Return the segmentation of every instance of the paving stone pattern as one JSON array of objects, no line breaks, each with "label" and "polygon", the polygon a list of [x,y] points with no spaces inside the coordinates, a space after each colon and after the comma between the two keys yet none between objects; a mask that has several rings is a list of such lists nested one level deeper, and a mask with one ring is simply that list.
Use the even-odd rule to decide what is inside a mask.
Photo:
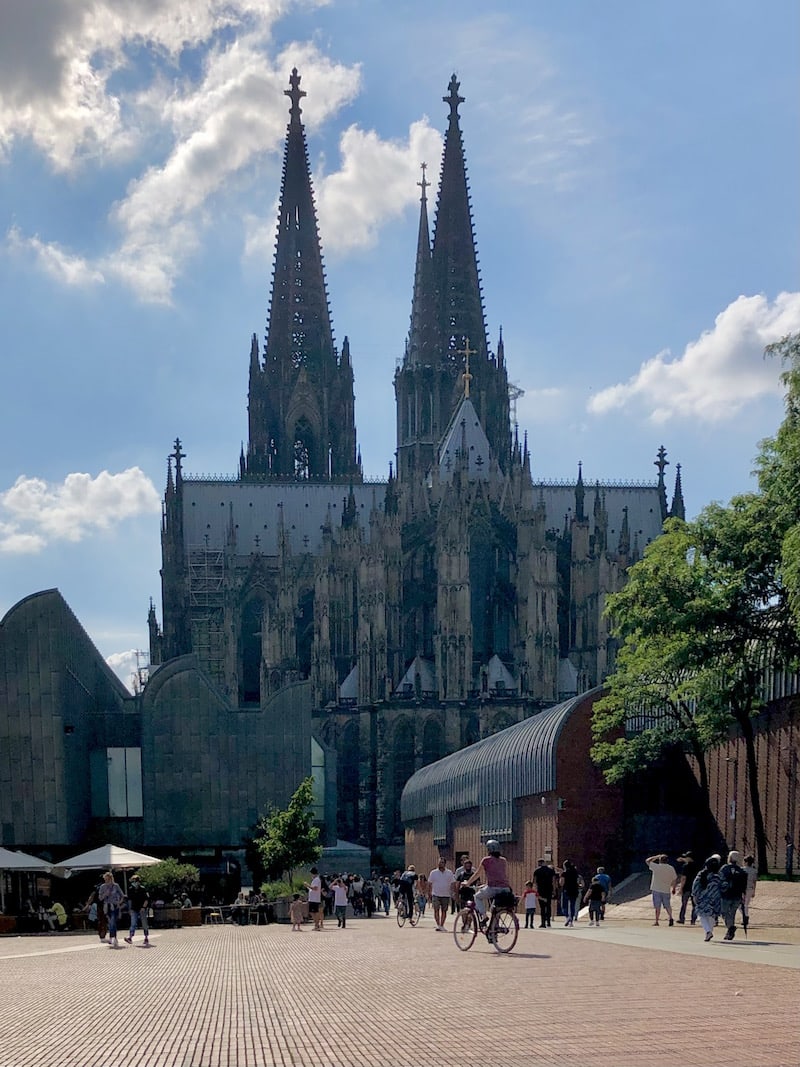
[{"label": "paving stone pattern", "polygon": [[653,939],[653,948],[614,944],[614,919],[598,929],[521,930],[516,952],[504,958],[480,938],[469,953],[459,953],[450,934],[436,932],[428,915],[417,929],[398,929],[393,917],[349,921],[346,930],[292,932],[286,924],[261,927],[216,926],[154,933],[150,950],[137,943],[112,951],[91,934],[10,938],[0,941],[3,1010],[0,1014],[0,1067],[298,1067],[396,1067],[432,1063],[440,1067],[482,1063],[505,1067],[591,1062],[594,1067],[643,1067],[654,1062],[706,1067],[742,1062],[751,1067],[796,1067],[800,1061],[800,970],[725,959],[723,945],[713,944],[707,956],[659,950],[673,934],[675,946],[699,940],[696,928],[659,928],[641,936]]}]

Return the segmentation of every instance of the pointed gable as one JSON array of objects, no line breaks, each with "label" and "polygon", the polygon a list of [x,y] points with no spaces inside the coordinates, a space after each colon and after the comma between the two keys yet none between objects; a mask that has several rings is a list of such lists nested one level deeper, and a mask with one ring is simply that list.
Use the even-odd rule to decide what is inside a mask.
[{"label": "pointed gable", "polygon": [[464,469],[470,481],[481,481],[489,479],[491,452],[489,442],[471,400],[465,396],[450,423],[441,443],[439,451],[439,479],[443,482],[451,482],[457,468]]}]

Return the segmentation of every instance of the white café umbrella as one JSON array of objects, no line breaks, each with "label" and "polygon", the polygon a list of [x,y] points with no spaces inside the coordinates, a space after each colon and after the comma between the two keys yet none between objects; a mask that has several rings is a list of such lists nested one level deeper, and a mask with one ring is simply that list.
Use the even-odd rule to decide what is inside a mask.
[{"label": "white caf\u00e9 umbrella", "polygon": [[[10,871],[21,874],[26,873],[40,873],[45,874],[50,873],[52,865],[46,861],[34,856],[20,852],[13,851],[0,847],[0,871]],[[0,880],[0,906],[4,911],[5,907],[4,880]]]},{"label": "white caf\u00e9 umbrella", "polygon": [[125,871],[155,864],[162,862],[160,858],[141,853],[119,846],[107,844],[89,851],[61,861],[51,869],[53,874],[62,877],[69,877],[73,872],[87,870],[119,870]]}]

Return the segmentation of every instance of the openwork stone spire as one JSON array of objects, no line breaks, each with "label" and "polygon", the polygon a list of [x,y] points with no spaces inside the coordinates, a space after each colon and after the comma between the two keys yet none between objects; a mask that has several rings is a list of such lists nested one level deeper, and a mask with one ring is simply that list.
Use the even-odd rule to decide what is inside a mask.
[{"label": "openwork stone spire", "polygon": [[272,288],[263,365],[256,350],[251,349],[249,401],[249,445],[240,465],[241,477],[251,479],[279,478],[333,480],[361,480],[356,448],[352,367],[349,358],[340,359],[334,342],[312,184],[300,101],[305,95],[297,69],[292,70],[289,89],[284,91],[291,103],[284,155]]}]

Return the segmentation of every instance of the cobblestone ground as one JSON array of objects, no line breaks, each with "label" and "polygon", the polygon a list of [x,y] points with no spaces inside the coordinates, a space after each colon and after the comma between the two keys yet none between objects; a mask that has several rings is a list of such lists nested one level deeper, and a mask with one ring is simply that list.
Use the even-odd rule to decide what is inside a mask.
[{"label": "cobblestone ground", "polygon": [[[800,1061],[800,970],[725,958],[725,945],[713,942],[702,955],[612,943],[614,924],[594,930],[521,930],[515,953],[502,957],[480,938],[468,953],[459,952],[450,933],[436,932],[428,916],[417,929],[399,929],[392,919],[350,920],[346,930],[292,932],[288,926],[250,927],[222,926],[155,932],[151,948],[101,946],[94,934],[2,939],[0,946],[3,1009],[0,1013],[0,1067],[271,1067],[277,1065],[392,1067],[430,1063],[440,1067],[482,1063],[505,1067],[591,1062],[594,1067],[644,1067],[654,1062],[703,1067],[745,1062],[751,1067],[796,1067]],[[698,929],[677,928],[638,933],[664,943],[671,935],[697,952]]]}]

